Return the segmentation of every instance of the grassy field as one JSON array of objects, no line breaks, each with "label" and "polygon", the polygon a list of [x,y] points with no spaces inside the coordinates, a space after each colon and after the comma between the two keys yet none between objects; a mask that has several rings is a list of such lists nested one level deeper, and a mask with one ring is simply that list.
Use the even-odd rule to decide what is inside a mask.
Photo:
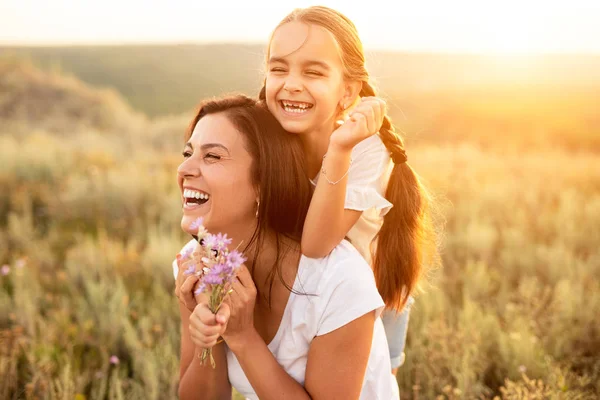
[{"label": "grassy field", "polygon": [[[594,399],[600,397],[600,329],[597,320],[600,311],[600,119],[597,110],[600,82],[588,70],[584,86],[580,73],[571,80],[543,86],[523,80],[510,86],[487,77],[485,82],[467,87],[439,83],[417,90],[390,104],[400,125],[409,135],[408,159],[438,197],[438,205],[446,219],[443,252],[444,268],[432,272],[425,293],[419,296],[411,314],[406,363],[397,375],[403,399]],[[46,72],[26,63],[4,60],[0,64],[0,399],[175,399],[178,380],[179,320],[170,263],[186,239],[179,229],[180,208],[175,180],[182,137],[190,114],[181,114],[148,116],[114,90],[95,90],[75,78]],[[175,98],[173,90],[156,94],[157,99]],[[199,64],[200,74],[212,73]]]}]

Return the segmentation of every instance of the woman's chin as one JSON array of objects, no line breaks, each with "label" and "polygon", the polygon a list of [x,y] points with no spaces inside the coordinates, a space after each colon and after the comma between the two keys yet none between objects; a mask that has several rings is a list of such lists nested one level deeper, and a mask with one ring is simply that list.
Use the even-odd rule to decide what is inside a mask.
[{"label": "woman's chin", "polygon": [[182,230],[187,233],[191,235],[195,235],[197,233],[197,229],[192,229],[191,226],[200,216],[183,215],[180,225]]}]

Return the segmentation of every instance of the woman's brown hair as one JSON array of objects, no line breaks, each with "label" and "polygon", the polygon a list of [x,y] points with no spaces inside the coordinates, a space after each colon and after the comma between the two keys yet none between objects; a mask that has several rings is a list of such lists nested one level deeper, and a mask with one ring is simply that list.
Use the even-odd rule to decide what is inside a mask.
[{"label": "woman's brown hair", "polygon": [[253,184],[257,187],[259,202],[257,227],[252,237],[245,247],[254,254],[253,261],[249,266],[252,272],[252,266],[259,256],[264,238],[268,231],[276,235],[277,255],[269,276],[271,289],[276,275],[283,284],[291,290],[282,278],[281,260],[288,248],[285,244],[285,238],[299,243],[313,190],[306,172],[305,160],[299,137],[286,132],[268,110],[265,103],[242,95],[235,95],[216,99],[210,99],[202,102],[186,133],[186,142],[191,137],[193,130],[200,119],[209,114],[224,113],[245,138],[245,147],[252,157],[251,175]]}]

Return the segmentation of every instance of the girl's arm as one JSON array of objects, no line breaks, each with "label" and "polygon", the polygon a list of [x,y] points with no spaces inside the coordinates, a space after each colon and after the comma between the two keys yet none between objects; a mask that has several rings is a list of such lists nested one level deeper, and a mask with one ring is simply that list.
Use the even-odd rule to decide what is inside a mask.
[{"label": "girl's arm", "polygon": [[344,209],[348,179],[348,174],[351,164],[351,157],[352,149],[363,140],[377,133],[382,124],[385,107],[385,102],[377,98],[363,98],[361,102],[353,111],[349,119],[331,135],[328,149],[313,197],[309,209],[302,234],[301,251],[306,257],[317,258],[326,256],[338,245],[361,216],[362,211]]},{"label": "girl's arm", "polygon": [[[346,173],[350,167],[350,160],[352,149],[338,146],[331,142],[322,166],[325,174],[321,173],[308,210],[301,241],[301,251],[305,256],[313,258],[321,258],[330,253],[344,238],[350,229],[358,221],[363,211],[349,210],[344,208],[348,177]],[[328,181],[337,182],[333,184]]]}]

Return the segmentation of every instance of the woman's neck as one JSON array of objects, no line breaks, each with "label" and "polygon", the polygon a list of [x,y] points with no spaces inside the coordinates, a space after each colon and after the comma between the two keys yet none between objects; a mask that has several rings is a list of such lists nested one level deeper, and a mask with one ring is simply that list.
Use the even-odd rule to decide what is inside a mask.
[{"label": "woman's neck", "polygon": [[[280,238],[277,244],[277,237],[273,232],[264,235],[260,243],[256,242],[251,245],[251,248],[245,250],[244,255],[248,260],[245,264],[251,272],[256,286],[261,293],[269,293],[270,279],[274,275],[274,285],[283,284],[278,278],[278,274],[272,274],[273,270],[278,262],[282,278],[287,286],[292,287],[295,279],[298,265],[301,256],[299,243],[287,238]],[[241,248],[246,247],[242,244]]]}]

